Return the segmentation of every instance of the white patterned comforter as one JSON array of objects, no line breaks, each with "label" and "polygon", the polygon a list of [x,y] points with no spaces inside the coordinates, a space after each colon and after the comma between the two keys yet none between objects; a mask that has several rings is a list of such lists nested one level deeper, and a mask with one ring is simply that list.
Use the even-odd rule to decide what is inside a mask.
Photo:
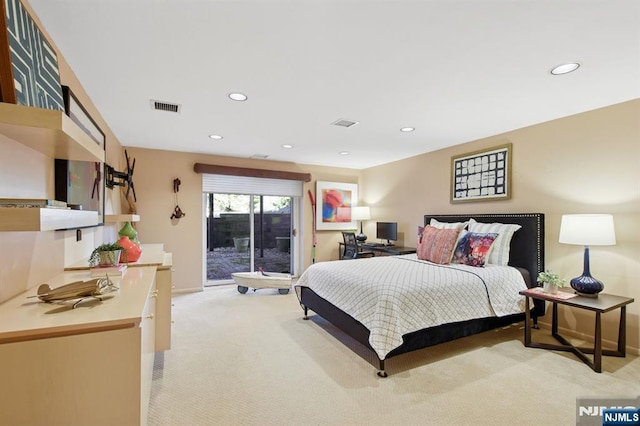
[{"label": "white patterned comforter", "polygon": [[481,268],[462,265],[438,265],[417,259],[415,254],[408,255],[325,262],[314,264],[303,273],[295,285],[296,292],[300,298],[300,286],[307,286],[317,294],[353,317],[370,330],[369,342],[381,360],[390,352],[402,344],[402,335],[421,329],[448,323],[493,316],[502,316],[524,312],[524,297],[517,293],[527,287],[521,274],[516,268],[492,265]]}]

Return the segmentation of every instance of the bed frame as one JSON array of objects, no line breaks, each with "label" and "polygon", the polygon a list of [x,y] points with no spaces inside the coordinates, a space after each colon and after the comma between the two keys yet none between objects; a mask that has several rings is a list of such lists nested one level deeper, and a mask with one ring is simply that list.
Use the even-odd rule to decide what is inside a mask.
[{"label": "bed frame", "polygon": [[[523,227],[515,233],[511,241],[509,265],[519,268],[529,274],[529,279],[525,278],[529,287],[537,287],[536,278],[539,272],[544,271],[544,214],[537,213],[507,214],[447,215],[424,215],[424,225],[429,224],[431,218],[444,222],[463,222],[473,218],[479,222],[496,222],[514,224],[518,224]],[[387,377],[384,366],[386,359],[405,353],[512,324],[524,320],[525,313],[501,317],[491,317],[434,326],[403,335],[403,344],[387,354],[385,359],[379,359],[378,377]],[[331,323],[339,329],[373,351],[369,343],[369,330],[351,316],[319,296],[308,287],[300,287],[300,303],[304,311],[304,319],[308,320],[308,310],[311,310]],[[537,328],[537,318],[545,313],[545,302],[537,299],[531,313],[535,328]]]}]

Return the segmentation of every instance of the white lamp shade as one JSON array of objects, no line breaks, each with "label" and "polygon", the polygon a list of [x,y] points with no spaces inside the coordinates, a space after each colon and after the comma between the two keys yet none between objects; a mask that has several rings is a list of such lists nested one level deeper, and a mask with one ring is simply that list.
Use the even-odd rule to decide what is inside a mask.
[{"label": "white lamp shade", "polygon": [[370,213],[370,208],[367,206],[353,206],[351,212],[352,220],[368,220],[371,218]]},{"label": "white lamp shade", "polygon": [[559,235],[559,243],[589,246],[596,245],[616,245],[613,217],[609,214],[570,214],[562,216]]}]

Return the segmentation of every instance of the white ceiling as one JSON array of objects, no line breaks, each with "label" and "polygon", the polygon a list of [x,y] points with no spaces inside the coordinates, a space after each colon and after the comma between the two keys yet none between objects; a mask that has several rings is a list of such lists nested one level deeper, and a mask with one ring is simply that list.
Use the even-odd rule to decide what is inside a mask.
[{"label": "white ceiling", "polygon": [[[273,160],[357,168],[365,168],[640,97],[640,0],[397,0],[381,1],[359,0],[227,0],[28,0],[122,145],[242,157],[262,154]],[[580,70],[564,76],[550,76],[551,67],[569,61],[581,62]],[[180,114],[151,110],[150,99],[181,104]],[[246,102],[233,102],[226,96],[235,90],[249,95]],[[360,122],[349,129],[329,125],[341,118]],[[413,133],[400,133],[400,127],[416,127]],[[210,133],[224,136],[220,142],[207,138]],[[294,144],[294,149],[282,149],[281,144]]]}]

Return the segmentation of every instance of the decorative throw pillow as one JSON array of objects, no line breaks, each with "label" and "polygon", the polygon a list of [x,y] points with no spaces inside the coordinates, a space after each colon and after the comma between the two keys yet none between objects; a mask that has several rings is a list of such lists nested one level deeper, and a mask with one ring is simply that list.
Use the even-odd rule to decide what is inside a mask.
[{"label": "decorative throw pillow", "polygon": [[416,252],[419,258],[420,258],[420,254],[423,250],[423,238],[425,227],[419,226],[418,225],[417,245]]},{"label": "decorative throw pillow", "polygon": [[470,218],[469,227],[469,232],[482,233],[494,233],[498,234],[488,259],[487,263],[504,266],[508,266],[509,258],[510,244],[514,233],[522,227],[516,224],[490,223],[482,223]]},{"label": "decorative throw pillow", "polygon": [[478,233],[463,231],[463,234],[459,240],[453,254],[452,263],[456,263],[479,267],[484,267],[492,245],[499,234],[493,233]]},{"label": "decorative throw pillow", "polygon": [[421,246],[422,246],[424,233],[426,226],[418,226],[417,245],[417,250],[418,252]]},{"label": "decorative throw pillow", "polygon": [[419,234],[417,255],[419,259],[441,264],[446,264],[450,263],[452,254],[456,243],[459,232],[459,229],[440,229],[427,225],[425,228],[419,227]]},{"label": "decorative throw pillow", "polygon": [[431,217],[430,221],[430,225],[437,228],[442,229],[456,229],[461,230],[465,228],[468,224],[468,222],[441,222]]},{"label": "decorative throw pillow", "polygon": [[[430,225],[440,229],[457,229],[460,231],[464,230],[468,225],[469,221],[461,222],[441,222],[431,217],[430,221]],[[458,240],[456,242],[456,246],[463,233],[459,232],[458,236]]]}]

